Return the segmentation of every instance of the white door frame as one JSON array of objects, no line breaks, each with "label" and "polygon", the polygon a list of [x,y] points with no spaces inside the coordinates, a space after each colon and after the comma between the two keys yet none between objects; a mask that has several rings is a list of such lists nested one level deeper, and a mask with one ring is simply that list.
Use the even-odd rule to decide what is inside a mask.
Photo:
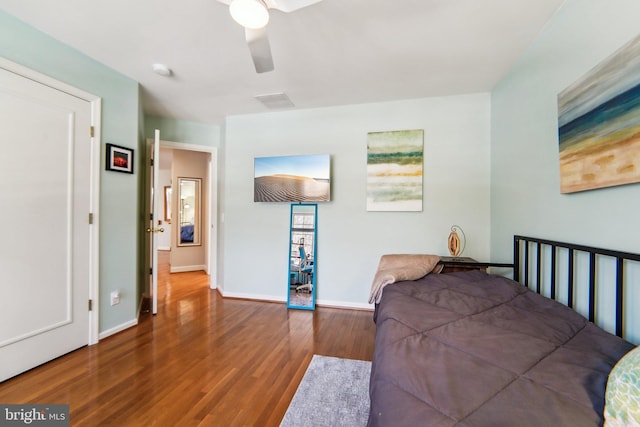
[{"label": "white door frame", "polygon": [[0,57],[0,68],[32,80],[91,103],[91,125],[93,129],[93,135],[91,141],[90,206],[87,207],[87,215],[92,214],[92,221],[90,229],[90,244],[89,269],[90,273],[89,296],[93,308],[89,313],[89,335],[87,339],[88,345],[96,344],[99,340],[99,226],[100,164],[101,142],[101,98],[57,80],[21,65]]},{"label": "white door frame", "polygon": [[157,314],[158,297],[157,293],[158,285],[158,238],[156,234],[157,229],[156,224],[157,219],[155,210],[156,202],[161,196],[164,200],[164,195],[159,191],[159,172],[160,166],[159,162],[160,142],[160,131],[155,128],[151,155],[152,161],[150,164],[151,171],[150,176],[151,180],[150,197],[150,207],[151,216],[149,219],[149,224],[151,245],[151,282],[150,286],[151,298],[151,312],[153,315]]},{"label": "white door frame", "polygon": [[209,190],[209,214],[207,220],[207,240],[208,242],[206,250],[206,271],[210,276],[210,289],[217,289],[217,244],[218,240],[217,219],[218,202],[217,183],[217,147],[213,147],[184,143],[160,140],[160,148],[167,148],[208,153],[210,153],[211,157],[208,170]]}]

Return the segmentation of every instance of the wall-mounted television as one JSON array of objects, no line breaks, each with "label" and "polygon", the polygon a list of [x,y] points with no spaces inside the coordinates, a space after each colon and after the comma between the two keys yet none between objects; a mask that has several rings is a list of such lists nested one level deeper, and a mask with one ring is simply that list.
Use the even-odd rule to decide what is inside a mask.
[{"label": "wall-mounted television", "polygon": [[303,155],[260,157],[254,158],[254,202],[321,202],[330,201],[330,154],[321,154],[319,155]]}]

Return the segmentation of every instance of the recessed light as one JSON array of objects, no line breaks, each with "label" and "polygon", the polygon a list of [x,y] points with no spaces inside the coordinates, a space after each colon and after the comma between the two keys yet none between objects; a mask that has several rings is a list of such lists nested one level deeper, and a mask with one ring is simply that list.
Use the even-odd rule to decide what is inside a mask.
[{"label": "recessed light", "polygon": [[166,77],[171,76],[172,72],[170,68],[163,64],[157,63],[152,65],[152,68],[155,73],[159,75],[164,76]]}]

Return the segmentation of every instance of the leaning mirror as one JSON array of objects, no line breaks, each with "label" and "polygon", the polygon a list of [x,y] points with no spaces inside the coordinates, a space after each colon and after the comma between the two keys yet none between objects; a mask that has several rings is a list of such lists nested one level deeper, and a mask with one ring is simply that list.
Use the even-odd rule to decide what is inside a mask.
[{"label": "leaning mirror", "polygon": [[201,207],[201,178],[178,178],[178,220],[180,227],[178,231],[178,246],[195,246],[200,245],[200,219],[201,215],[200,211]]},{"label": "leaning mirror", "polygon": [[292,204],[290,215],[289,258],[289,273],[287,307],[312,310],[315,308],[316,284],[316,246],[317,204]]}]

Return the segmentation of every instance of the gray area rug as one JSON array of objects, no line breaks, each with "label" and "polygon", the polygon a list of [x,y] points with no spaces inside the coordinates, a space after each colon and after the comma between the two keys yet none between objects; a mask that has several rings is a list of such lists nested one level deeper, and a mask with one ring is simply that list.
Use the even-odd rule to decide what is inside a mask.
[{"label": "gray area rug", "polygon": [[369,379],[372,362],[314,355],[292,400],[280,426],[285,427],[314,427],[337,426],[349,427],[366,426],[368,418],[369,404]]}]

